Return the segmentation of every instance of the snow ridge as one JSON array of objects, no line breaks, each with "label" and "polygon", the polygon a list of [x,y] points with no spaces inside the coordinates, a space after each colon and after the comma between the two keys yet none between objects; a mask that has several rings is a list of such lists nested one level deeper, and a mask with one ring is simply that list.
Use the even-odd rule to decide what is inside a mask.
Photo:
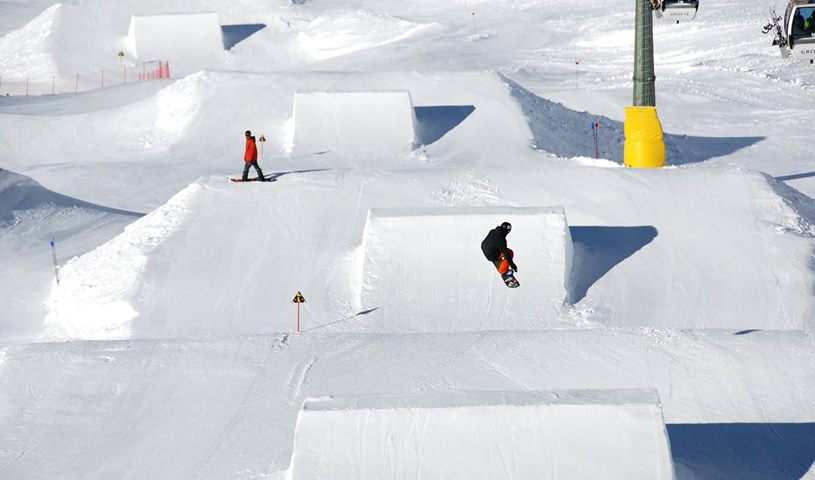
[{"label": "snow ridge", "polygon": [[192,200],[202,187],[197,184],[191,184],[172,198],[163,206],[125,228],[122,234],[85,255],[70,260],[60,271],[61,283],[54,286],[48,303],[49,311],[45,319],[47,330],[46,336],[55,339],[91,339],[95,340],[127,338],[130,334],[129,323],[139,315],[132,305],[132,300],[138,290],[138,280],[148,261],[150,252],[174,232],[184,218]]}]

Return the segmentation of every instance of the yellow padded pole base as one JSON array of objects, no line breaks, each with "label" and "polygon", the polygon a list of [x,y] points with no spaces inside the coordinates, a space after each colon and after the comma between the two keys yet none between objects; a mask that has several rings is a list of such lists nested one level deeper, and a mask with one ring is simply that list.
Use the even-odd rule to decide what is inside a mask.
[{"label": "yellow padded pole base", "polygon": [[661,124],[657,116],[656,107],[632,107],[625,107],[625,122],[624,127],[625,133],[624,162],[627,166],[637,168],[662,168],[665,164],[666,152]]}]

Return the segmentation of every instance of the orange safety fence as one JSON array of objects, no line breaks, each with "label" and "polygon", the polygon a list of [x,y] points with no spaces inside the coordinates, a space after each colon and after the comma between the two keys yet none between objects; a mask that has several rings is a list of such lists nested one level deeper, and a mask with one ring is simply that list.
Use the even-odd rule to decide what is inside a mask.
[{"label": "orange safety fence", "polygon": [[124,65],[119,69],[106,69],[95,72],[80,73],[67,77],[53,75],[49,77],[28,77],[0,72],[0,96],[30,96],[49,95],[84,92],[130,83],[166,79],[170,79],[170,66],[168,61],[155,61],[134,65]]}]

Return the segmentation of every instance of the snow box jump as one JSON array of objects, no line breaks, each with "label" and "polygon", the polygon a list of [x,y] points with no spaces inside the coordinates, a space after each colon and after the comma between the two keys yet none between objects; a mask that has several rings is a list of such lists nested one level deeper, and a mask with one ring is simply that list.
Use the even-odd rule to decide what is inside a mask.
[{"label": "snow box jump", "polygon": [[400,156],[411,151],[416,144],[416,117],[410,94],[406,91],[381,91],[377,92],[296,92],[294,99],[293,115],[294,123],[294,143],[293,154],[298,155],[307,155],[330,152],[344,156],[378,157],[383,156]]},{"label": "snow box jump", "polygon": [[[385,330],[391,332],[428,332],[535,329],[549,325],[547,321],[556,319],[567,298],[573,257],[573,246],[563,207],[441,207],[406,209],[373,209],[369,211],[362,241],[360,307],[365,309],[378,308],[385,323]],[[509,248],[514,251],[521,288],[507,289],[492,263],[484,258],[479,245],[487,233],[504,221],[510,222],[514,227],[507,239]]]},{"label": "snow box jump", "polygon": [[165,59],[189,63],[205,63],[224,51],[223,36],[218,14],[213,12],[205,13],[187,13],[156,15],[132,15],[127,38],[128,49],[132,55],[142,61]]},{"label": "snow box jump", "polygon": [[656,390],[574,390],[545,392],[437,392],[411,396],[327,397],[306,400],[298,416],[289,478],[294,480],[320,478],[369,479],[404,478],[441,479],[547,479],[608,478],[634,480],[666,480],[675,478],[672,456],[658,396]]}]

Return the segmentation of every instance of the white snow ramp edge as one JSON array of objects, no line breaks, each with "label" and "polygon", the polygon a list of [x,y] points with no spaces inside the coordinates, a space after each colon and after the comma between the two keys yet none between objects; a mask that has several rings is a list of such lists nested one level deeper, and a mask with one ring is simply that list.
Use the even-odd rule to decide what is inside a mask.
[{"label": "white snow ramp edge", "polygon": [[657,392],[653,390],[577,390],[554,392],[465,392],[433,393],[411,396],[344,397],[307,399],[298,415],[290,474],[293,480],[321,478],[346,479],[392,479],[401,478],[442,479],[597,479],[656,480],[675,478],[669,443]]},{"label": "white snow ramp edge", "polygon": [[[373,209],[369,211],[363,239],[362,273],[360,308],[377,310],[386,323],[385,330],[395,332],[426,332],[534,329],[551,326],[545,321],[556,318],[567,297],[573,254],[571,238],[563,207],[444,207],[407,209]],[[493,264],[484,257],[480,245],[487,233],[505,220],[514,226],[507,239],[509,248],[514,251],[521,287],[513,289],[506,287]]]},{"label": "white snow ramp edge", "polygon": [[373,156],[402,155],[414,148],[416,118],[410,95],[407,91],[377,92],[296,92],[294,100],[294,154],[301,155],[329,152],[350,156]]}]

